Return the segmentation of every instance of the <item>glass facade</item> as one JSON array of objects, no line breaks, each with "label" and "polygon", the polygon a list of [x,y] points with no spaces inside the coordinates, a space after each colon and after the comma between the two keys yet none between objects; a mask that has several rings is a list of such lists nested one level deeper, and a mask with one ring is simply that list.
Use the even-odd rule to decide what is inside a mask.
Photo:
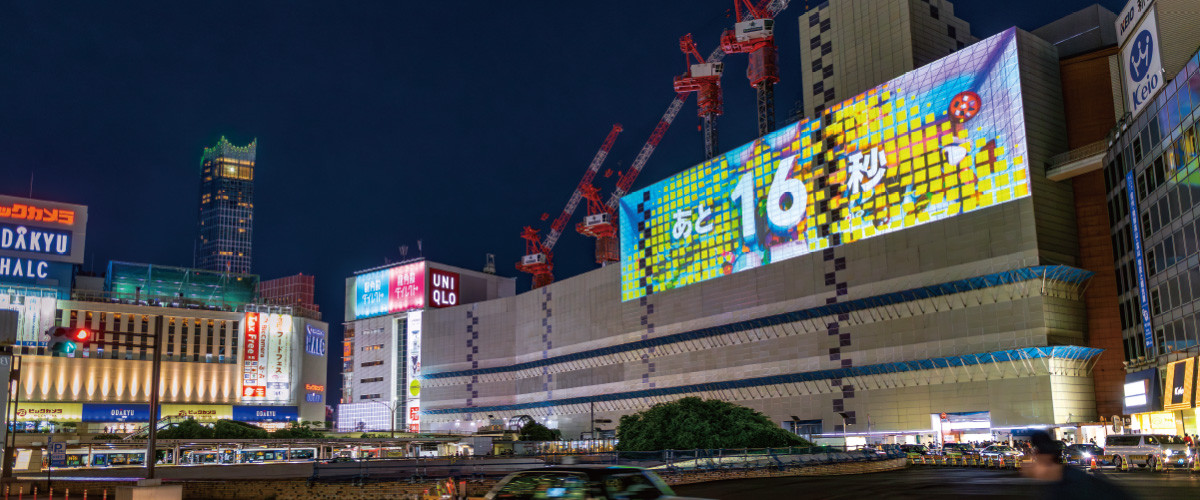
[{"label": "glass facade", "polygon": [[202,269],[239,274],[251,273],[251,243],[253,220],[253,186],[256,151],[256,140],[244,147],[235,146],[222,136],[215,146],[204,150],[201,161],[200,207],[199,214],[199,234],[197,253],[197,266]]},{"label": "glass facade", "polygon": [[[1104,171],[1116,270],[1120,318],[1127,361],[1154,357],[1200,344],[1200,215],[1200,175],[1199,171],[1200,130],[1197,126],[1200,109],[1200,54],[1195,55],[1145,110],[1118,125],[1104,161]],[[1146,290],[1145,297],[1138,293],[1142,286]]]}]

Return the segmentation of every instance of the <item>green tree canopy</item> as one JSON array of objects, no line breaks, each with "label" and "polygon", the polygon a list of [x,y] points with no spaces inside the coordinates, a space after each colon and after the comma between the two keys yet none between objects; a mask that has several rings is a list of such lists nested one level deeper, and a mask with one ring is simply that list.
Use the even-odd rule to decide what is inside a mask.
[{"label": "green tree canopy", "polygon": [[309,427],[300,425],[293,421],[288,428],[276,430],[271,433],[270,437],[280,439],[312,439],[325,437],[322,433],[315,431]]},{"label": "green tree canopy", "polygon": [[158,439],[208,439],[213,438],[213,429],[205,426],[194,419],[190,418],[166,428],[160,429],[157,434]]},{"label": "green tree canopy", "polygon": [[561,432],[556,429],[550,429],[543,425],[535,422],[529,422],[521,428],[519,439],[523,441],[554,441],[561,439]]},{"label": "green tree canopy", "polygon": [[673,449],[761,448],[770,447],[807,446],[811,444],[798,436],[781,428],[762,413],[746,407],[714,399],[706,400],[696,397],[688,397],[673,402],[657,404],[649,409],[635,414],[623,416],[620,420],[617,431],[619,451],[648,451]]},{"label": "green tree canopy", "polygon": [[263,439],[268,437],[268,431],[259,427],[247,423],[230,420],[218,420],[213,428],[213,437],[220,439]]}]

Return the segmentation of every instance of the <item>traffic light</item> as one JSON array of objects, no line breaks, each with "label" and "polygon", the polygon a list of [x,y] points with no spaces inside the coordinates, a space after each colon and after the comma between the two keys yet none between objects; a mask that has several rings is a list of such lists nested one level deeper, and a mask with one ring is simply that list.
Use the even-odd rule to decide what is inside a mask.
[{"label": "traffic light", "polygon": [[47,332],[49,336],[48,349],[53,355],[66,355],[73,354],[77,349],[80,344],[84,344],[92,337],[92,332],[85,328],[53,327]]}]

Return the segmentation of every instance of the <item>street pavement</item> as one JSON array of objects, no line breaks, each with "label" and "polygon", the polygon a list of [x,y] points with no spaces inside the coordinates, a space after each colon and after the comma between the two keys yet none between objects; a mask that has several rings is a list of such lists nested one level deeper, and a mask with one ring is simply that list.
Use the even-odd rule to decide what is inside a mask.
[{"label": "street pavement", "polygon": [[[1042,493],[1043,483],[1022,477],[1017,472],[974,469],[911,468],[906,470],[860,475],[793,477],[721,481],[673,487],[678,495],[723,500],[812,499],[865,499],[870,498],[984,500],[1039,498]],[[1108,472],[1102,474],[1139,499],[1200,499],[1200,475],[1183,472],[1154,473],[1146,471]]]}]

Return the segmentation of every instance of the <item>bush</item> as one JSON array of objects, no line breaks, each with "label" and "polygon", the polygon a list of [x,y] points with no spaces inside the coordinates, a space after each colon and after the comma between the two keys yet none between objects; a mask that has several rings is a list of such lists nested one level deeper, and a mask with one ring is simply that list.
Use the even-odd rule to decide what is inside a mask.
[{"label": "bush", "polygon": [[314,430],[310,427],[300,425],[292,421],[288,428],[276,430],[270,434],[270,438],[285,439],[307,439],[324,438],[323,434]]},{"label": "bush", "polygon": [[242,422],[227,420],[220,420],[213,426],[213,437],[220,439],[263,439],[268,437],[268,431],[260,427]]},{"label": "bush", "polygon": [[213,438],[213,429],[207,427],[193,419],[189,418],[174,425],[161,429],[157,433],[158,439],[208,439]]},{"label": "bush", "polygon": [[101,433],[93,436],[92,440],[104,440],[111,441],[123,439],[121,435],[112,433]]},{"label": "bush", "polygon": [[704,400],[697,397],[688,397],[669,403],[658,404],[645,411],[621,417],[617,432],[618,440],[617,451],[648,451],[673,449],[765,448],[769,447],[810,446],[809,442],[781,428],[760,412],[746,407],[714,399]]},{"label": "bush", "polygon": [[561,432],[556,429],[550,429],[543,425],[535,422],[529,422],[521,428],[519,440],[524,441],[555,441],[561,439]]}]

